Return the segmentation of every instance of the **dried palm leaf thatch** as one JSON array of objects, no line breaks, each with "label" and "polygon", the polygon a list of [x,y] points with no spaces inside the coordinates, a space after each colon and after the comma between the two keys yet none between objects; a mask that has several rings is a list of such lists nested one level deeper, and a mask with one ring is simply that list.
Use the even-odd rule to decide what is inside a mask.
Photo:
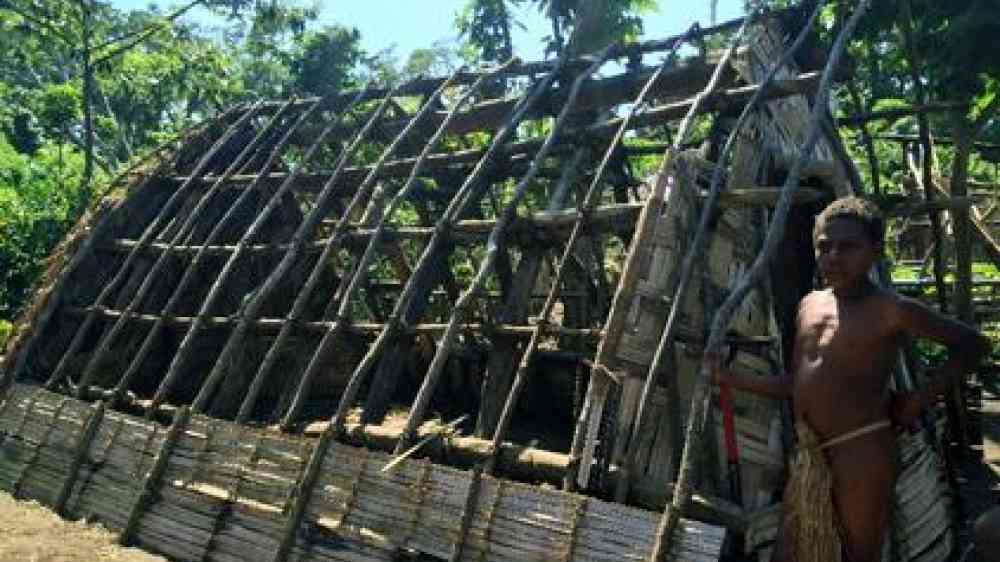
[{"label": "dried palm leaf thatch", "polygon": [[797,428],[799,436],[798,451],[793,465],[785,499],[787,527],[790,531],[796,561],[802,562],[839,562],[841,558],[841,541],[837,522],[838,518],[833,502],[832,494],[833,478],[832,472],[820,448],[818,438],[808,425],[800,423]]}]

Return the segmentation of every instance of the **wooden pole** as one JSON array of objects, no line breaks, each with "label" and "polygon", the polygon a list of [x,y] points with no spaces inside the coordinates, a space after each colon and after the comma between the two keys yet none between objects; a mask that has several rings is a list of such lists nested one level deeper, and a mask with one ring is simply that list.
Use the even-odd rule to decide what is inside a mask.
[{"label": "wooden pole", "polygon": [[[827,107],[833,72],[839,62],[847,40],[870,5],[870,0],[861,0],[855,12],[848,19],[833,45],[817,92],[806,142],[788,175],[761,252],[716,313],[706,347],[706,353],[717,353],[723,342],[729,323],[746,294],[765,277],[768,264],[783,237],[793,192],[797,189],[803,164],[810,157],[822,131],[821,122]],[[703,445],[704,423],[708,408],[710,374],[707,365],[703,363],[700,375],[696,381],[689,413],[682,461],[671,504],[665,511],[658,527],[652,561],[663,562],[678,522],[694,491],[694,461],[696,453]]]},{"label": "wooden pole", "polygon": [[[658,374],[668,353],[673,347],[681,307],[687,300],[687,291],[695,266],[695,260],[704,255],[708,240],[708,231],[720,194],[723,190],[722,173],[727,160],[736,144],[737,139],[749,117],[762,101],[764,92],[780,70],[787,65],[804,42],[824,3],[818,1],[812,13],[792,44],[772,66],[757,90],[759,94],[750,100],[743,109],[719,156],[714,169],[707,200],[704,205],[692,243],[682,263],[670,310],[645,380],[632,430],[632,435],[623,466],[619,469],[624,471],[615,497],[625,498],[630,481],[629,475],[637,453],[638,440],[635,435],[641,428],[648,409],[648,402]],[[784,190],[778,200],[779,205],[784,195]],[[674,448],[681,443],[673,443]]]},{"label": "wooden pole", "polygon": [[140,483],[139,492],[129,512],[128,519],[119,536],[119,543],[126,546],[130,546],[138,528],[138,524],[149,505],[153,500],[160,485],[174,447],[187,426],[190,418],[190,410],[188,406],[183,406],[175,412],[174,418],[157,453],[152,466]]},{"label": "wooden pole", "polygon": [[[348,324],[327,320],[323,321],[298,322],[293,327],[304,332],[324,334],[332,329],[343,334],[369,335],[381,333],[389,325],[384,322],[352,322]],[[462,330],[522,337],[528,337],[535,330],[531,324],[487,324],[471,322],[460,324]],[[190,316],[173,316],[167,317],[151,314],[132,314],[129,319],[130,323],[149,324],[161,322],[166,326],[186,330],[195,322],[195,318]],[[554,326],[549,329],[553,334],[562,336],[596,338],[602,335],[602,328],[571,328]],[[285,318],[259,318],[250,324],[260,334],[277,334],[287,322]],[[400,329],[403,334],[436,334],[444,332],[448,325],[444,323],[420,323],[405,326]],[[230,330],[239,321],[228,316],[211,316],[203,318],[205,328]],[[97,313],[99,319],[118,320],[124,314],[119,310],[102,308]],[[93,308],[75,307],[67,307],[66,312],[74,316],[86,316]]]},{"label": "wooden pole", "polygon": [[[975,325],[975,316],[973,307],[971,287],[972,245],[972,223],[970,209],[959,208],[952,212],[955,250],[955,281],[954,302],[956,314],[960,320],[970,325]],[[966,123],[964,112],[955,111],[952,115],[954,147],[950,189],[952,197],[964,197],[967,193],[966,179],[968,175],[969,158],[975,136],[974,128]],[[947,396],[951,437],[953,442],[958,445],[957,456],[962,456],[969,446],[969,423],[965,398],[966,377],[964,376],[948,390]]]},{"label": "wooden pole", "polygon": [[[367,244],[374,238],[378,239],[377,245],[404,240],[428,240],[433,234],[435,228],[418,226],[402,227],[387,225],[380,231],[377,227],[358,223],[350,223],[339,236],[320,239],[304,244],[301,251],[320,255],[329,243],[337,247]],[[576,210],[565,209],[553,212],[539,212],[514,219],[508,229],[512,243],[526,246],[537,243],[538,238],[554,240],[568,239],[577,216]],[[591,228],[602,229],[634,221],[642,207],[638,202],[597,206],[593,211]],[[204,248],[205,255],[226,256],[236,251],[236,245],[179,245],[171,247],[168,243],[153,243],[145,246],[142,251],[148,254],[170,253],[176,255],[195,255]],[[495,219],[467,219],[456,222],[454,228],[454,239],[460,241],[484,241],[497,223]],[[765,204],[776,199],[778,191],[770,188],[756,188],[726,193],[732,198],[722,201],[723,205]],[[289,243],[248,245],[243,248],[244,253],[263,255],[283,254],[293,246]],[[99,251],[122,253],[131,251],[138,244],[137,240],[118,238],[100,247]],[[805,188],[800,198],[803,202],[820,199]]]},{"label": "wooden pole", "polygon": [[[909,0],[900,0],[900,17],[898,22],[904,41],[908,63],[909,72],[918,104],[927,104],[927,96],[919,70],[920,62],[913,37],[911,4]],[[920,181],[925,200],[930,205],[936,200],[933,185],[933,165],[934,161],[929,122],[925,112],[919,112],[917,116],[919,135],[919,142],[922,149]],[[933,267],[939,310],[945,314],[948,309],[947,294],[945,290],[945,269],[943,245],[939,243],[933,245]],[[932,233],[935,240],[943,240],[943,234],[940,213],[932,210],[929,214]]]},{"label": "wooden pole", "polygon": [[[929,103],[925,104],[907,107],[889,109],[858,114],[837,118],[836,123],[840,126],[857,126],[872,121],[886,119],[898,119],[904,117],[915,115],[919,116],[931,113],[944,113],[952,110],[956,108],[956,104],[950,103]],[[877,138],[882,139],[890,137],[892,135],[879,135],[872,138]]]},{"label": "wooden pole", "polygon": [[80,469],[85,460],[105,414],[107,403],[100,402],[94,407],[94,411],[88,419],[82,430],[70,465],[67,471],[67,475],[53,504],[53,511],[65,518],[65,506],[71,495],[79,474]]}]

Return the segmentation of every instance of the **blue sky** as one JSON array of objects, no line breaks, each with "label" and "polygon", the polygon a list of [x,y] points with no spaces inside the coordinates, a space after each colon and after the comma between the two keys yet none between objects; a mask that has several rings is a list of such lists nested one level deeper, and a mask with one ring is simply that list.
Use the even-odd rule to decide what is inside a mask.
[{"label": "blue sky", "polygon": [[[404,61],[412,50],[431,46],[436,40],[456,40],[454,21],[456,13],[465,5],[467,0],[318,0],[321,7],[320,24],[338,24],[356,27],[361,32],[363,49],[372,53],[393,47],[397,57]],[[707,26],[709,18],[709,0],[659,0],[659,11],[644,17],[645,39],[659,38],[683,32],[695,21]],[[548,34],[548,24],[535,8],[529,7],[518,13],[518,19],[527,26],[527,31],[518,30],[514,38],[516,54],[527,60],[542,59],[542,37]],[[743,0],[719,0],[718,20],[723,21],[742,15]],[[150,4],[150,0],[111,0],[111,4],[121,10],[142,9]],[[208,25],[204,11],[192,13],[188,18]],[[156,3],[162,8],[180,3],[160,1]]]}]

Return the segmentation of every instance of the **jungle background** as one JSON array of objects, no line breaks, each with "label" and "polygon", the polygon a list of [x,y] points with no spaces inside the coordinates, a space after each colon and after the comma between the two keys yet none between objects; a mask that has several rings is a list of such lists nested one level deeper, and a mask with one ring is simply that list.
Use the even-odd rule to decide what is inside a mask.
[{"label": "jungle background", "polygon": [[[582,54],[614,41],[634,41],[642,34],[647,17],[677,9],[677,2],[649,0],[467,0],[451,17],[455,40],[432,42],[403,56],[392,50],[366,51],[361,33],[353,27],[325,23],[318,18],[323,6],[295,0],[196,0],[182,4],[126,10],[100,0],[0,0],[0,348],[44,267],[46,256],[117,174],[129,169],[161,144],[234,104],[254,99],[321,95],[370,82],[397,84],[422,75],[443,75],[463,65],[497,64],[528,49],[514,40],[526,9],[545,19],[550,27],[541,41],[545,57],[556,57],[567,49]],[[903,181],[910,175],[902,140],[934,136],[931,172],[946,179],[952,196],[962,196],[972,188],[996,202],[1000,155],[999,80],[1000,3],[995,0],[894,0],[877,2],[850,43],[844,79],[836,89],[832,112],[870,195],[889,205],[913,191]],[[969,208],[954,211],[955,222],[930,260],[944,279],[1000,280],[996,265],[978,249],[963,219]],[[855,1],[826,1],[810,49],[819,59]],[[973,285],[958,283],[955,292],[939,299],[931,286],[924,295],[967,321],[975,321]],[[804,15],[815,2],[726,0],[747,12],[800,6]],[[927,278],[928,266],[896,259],[892,263],[896,280]],[[632,173],[640,178],[655,170],[657,155],[632,162]],[[721,45],[708,44],[681,56],[708,56]],[[211,12],[212,26],[190,17],[194,9]],[[705,2],[712,21],[719,10],[719,0]],[[527,86],[513,81],[496,85],[514,92]],[[893,260],[897,250],[890,224],[888,255]],[[336,5],[349,22],[350,2]],[[672,129],[663,127],[658,140],[670,141]],[[984,326],[996,336],[995,324]]]}]

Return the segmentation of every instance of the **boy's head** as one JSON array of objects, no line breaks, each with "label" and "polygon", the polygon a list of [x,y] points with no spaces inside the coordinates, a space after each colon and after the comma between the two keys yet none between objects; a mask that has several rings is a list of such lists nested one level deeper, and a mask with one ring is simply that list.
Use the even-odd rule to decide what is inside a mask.
[{"label": "boy's head", "polygon": [[849,289],[867,278],[868,272],[881,254],[883,242],[884,221],[878,208],[870,202],[857,197],[847,197],[835,201],[825,208],[816,219],[813,236],[817,263],[826,282],[834,289]]},{"label": "boy's head", "polygon": [[869,238],[877,247],[881,248],[883,243],[885,224],[881,212],[875,204],[865,199],[853,195],[835,200],[831,203],[817,216],[814,228],[813,237],[815,242],[822,229],[826,227],[827,223],[835,219],[844,218],[855,220],[860,224]]}]

